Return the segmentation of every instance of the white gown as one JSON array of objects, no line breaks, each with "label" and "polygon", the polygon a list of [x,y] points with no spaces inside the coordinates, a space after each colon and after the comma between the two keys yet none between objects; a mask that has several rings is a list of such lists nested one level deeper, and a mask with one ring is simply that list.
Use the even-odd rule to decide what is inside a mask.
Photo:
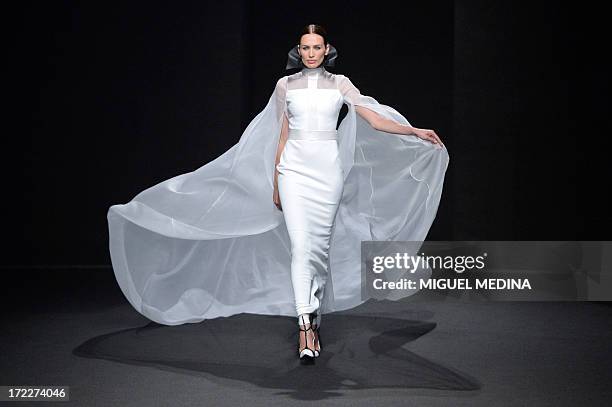
[{"label": "white gown", "polygon": [[324,67],[311,69],[303,68],[305,75],[290,78],[286,98],[286,106],[289,128],[288,136],[278,166],[278,188],[287,231],[291,242],[291,275],[296,304],[296,314],[315,313],[317,325],[321,326],[321,314],[319,310],[322,301],[328,274],[328,257],[333,224],[343,191],[344,181],[339,153],[336,126],[339,112],[344,102],[341,92],[332,86],[334,82],[325,73]]},{"label": "white gown", "polygon": [[[361,93],[345,75],[331,73],[321,67],[316,69],[316,78],[308,79],[308,69],[280,78],[266,106],[249,124],[236,144],[221,156],[193,171],[165,180],[142,191],[126,204],[113,205],[108,209],[109,247],[113,269],[120,288],[132,306],[145,317],[161,324],[176,325],[242,313],[295,316],[298,304],[318,307],[319,314],[353,308],[368,299],[361,296],[361,240],[424,240],[436,215],[449,158],[447,150],[412,135],[389,134],[374,129],[354,111],[357,105],[376,111],[380,115],[403,124],[410,124],[399,112]],[[283,114],[288,116],[292,130],[278,165],[282,212],[273,203],[273,177]],[[294,279],[310,275],[314,285],[308,290],[293,290],[306,284]],[[333,134],[342,103],[348,104],[348,113]],[[306,140],[295,137],[326,137],[331,135],[338,140]],[[427,278],[431,270],[419,270],[416,277]],[[398,298],[416,292],[404,290]]]}]

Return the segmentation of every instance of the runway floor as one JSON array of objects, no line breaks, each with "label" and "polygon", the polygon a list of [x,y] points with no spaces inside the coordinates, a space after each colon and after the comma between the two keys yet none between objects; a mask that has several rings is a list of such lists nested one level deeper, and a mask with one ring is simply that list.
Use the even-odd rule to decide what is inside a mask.
[{"label": "runway floor", "polygon": [[85,270],[20,270],[22,280],[4,285],[1,339],[1,385],[70,385],[70,405],[89,406],[283,406],[290,405],[379,406],[415,405],[424,406],[550,406],[605,405],[612,397],[612,307],[610,303],[554,302],[369,302],[353,310],[325,315],[321,327],[322,354],[314,366],[300,366],[297,357],[297,325],[294,318],[244,314],[173,327],[155,324],[136,312],[122,296],[110,269]]}]

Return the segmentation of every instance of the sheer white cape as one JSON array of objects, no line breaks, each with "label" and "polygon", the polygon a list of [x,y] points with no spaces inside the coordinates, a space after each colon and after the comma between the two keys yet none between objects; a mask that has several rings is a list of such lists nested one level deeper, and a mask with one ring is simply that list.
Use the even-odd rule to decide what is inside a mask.
[{"label": "sheer white cape", "polygon": [[[286,105],[287,75],[279,80],[265,108],[251,121],[236,144],[219,157],[195,170],[163,181],[139,193],[129,203],[111,206],[108,211],[109,245],[113,269],[120,288],[133,307],[144,316],[160,324],[175,325],[242,313],[295,316],[295,306],[290,274],[291,255],[289,238],[282,213],[273,203],[273,181],[276,152]],[[362,240],[424,240],[437,212],[449,159],[447,150],[412,135],[391,134],[375,130],[354,109],[358,104],[403,124],[410,124],[399,112],[361,93],[345,75],[332,74],[348,106],[348,112],[338,128],[339,144],[345,184],[330,243],[330,274],[321,308],[322,314],[352,308],[368,299],[361,297],[361,265],[360,246]]]}]

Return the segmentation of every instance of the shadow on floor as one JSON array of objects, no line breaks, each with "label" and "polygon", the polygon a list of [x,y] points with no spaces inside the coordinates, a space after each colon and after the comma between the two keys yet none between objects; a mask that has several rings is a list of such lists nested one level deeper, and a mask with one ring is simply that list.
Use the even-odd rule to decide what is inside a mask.
[{"label": "shadow on floor", "polygon": [[480,385],[474,378],[405,350],[402,345],[415,340],[436,328],[436,323],[405,320],[385,317],[326,314],[321,326],[321,355],[312,366],[300,365],[297,352],[298,332],[295,318],[246,314],[240,314],[229,317],[213,319],[194,324],[167,326],[152,322],[143,327],[125,330],[93,338],[74,349],[73,353],[78,356],[111,360],[125,363],[151,366],[194,374],[206,374],[207,378],[224,378],[243,381],[262,387],[285,390],[278,394],[286,394],[296,399],[313,400],[339,396],[342,389],[400,388],[417,388],[466,391],[480,389]]}]

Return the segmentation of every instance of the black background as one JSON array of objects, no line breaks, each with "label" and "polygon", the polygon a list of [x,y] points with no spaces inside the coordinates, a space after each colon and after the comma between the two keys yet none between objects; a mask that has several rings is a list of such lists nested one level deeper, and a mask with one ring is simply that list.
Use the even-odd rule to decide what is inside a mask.
[{"label": "black background", "polygon": [[1,262],[3,267],[22,265],[110,265],[106,213],[111,204],[126,203],[140,191],[172,176],[192,171],[222,154],[237,142],[250,120],[265,106],[279,77],[295,72],[285,70],[286,55],[304,24],[316,23],[328,28],[329,40],[340,51],[336,66],[329,71],[347,75],[362,92],[401,112],[414,126],[434,129],[449,148],[450,160],[440,207],[427,240],[606,240],[612,219],[605,196],[609,185],[608,123],[609,65],[605,62],[607,45],[606,14],[591,6],[581,11],[556,2],[439,1],[435,2],[199,2],[81,2],[55,1],[51,2],[21,2],[5,10],[5,101],[7,105],[3,148],[5,252]]}]

